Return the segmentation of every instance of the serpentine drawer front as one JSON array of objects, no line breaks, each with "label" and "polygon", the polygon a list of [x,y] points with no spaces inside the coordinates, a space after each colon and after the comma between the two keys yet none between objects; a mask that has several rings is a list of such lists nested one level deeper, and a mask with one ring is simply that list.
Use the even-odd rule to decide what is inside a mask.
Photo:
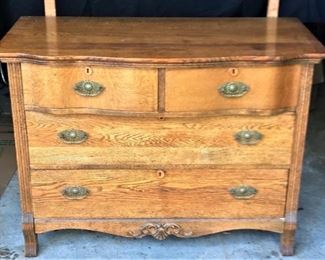
[{"label": "serpentine drawer front", "polygon": [[166,72],[166,111],[206,111],[242,109],[242,112],[248,111],[261,110],[272,112],[273,109],[275,112],[282,109],[294,110],[297,104],[298,98],[298,89],[294,86],[299,80],[301,73],[301,67],[297,65],[290,65],[286,66],[266,66],[244,67],[229,67],[194,69],[168,69]]},{"label": "serpentine drawer front", "polygon": [[200,166],[213,166],[222,165],[230,167],[249,165],[263,167],[286,168],[290,167],[292,142],[294,126],[294,116],[290,114],[266,117],[238,116],[229,116],[193,118],[138,118],[98,116],[92,115],[56,116],[32,112],[26,112],[30,160],[31,168],[36,169],[67,167],[71,168],[80,167],[110,167],[120,165],[132,167],[137,166],[153,167]]},{"label": "serpentine drawer front", "polygon": [[37,234],[62,229],[82,229],[104,232],[125,237],[138,238],[149,236],[161,240],[174,236],[181,238],[196,237],[230,230],[255,229],[281,233],[281,251],[283,255],[293,255],[301,171],[313,67],[325,54],[324,49],[298,21],[291,19],[255,19],[93,18],[52,18],[28,17],[20,19],[10,32],[0,43],[0,60],[8,63],[8,67],[16,143],[26,256],[35,256],[37,252]]},{"label": "serpentine drawer front", "polygon": [[157,110],[157,71],[152,69],[119,68],[99,66],[48,66],[22,63],[22,76],[24,87],[24,100],[26,107],[35,107],[51,109],[70,109],[77,108],[86,110],[97,109],[118,110],[148,112]]},{"label": "serpentine drawer front", "polygon": [[45,170],[32,172],[32,181],[33,207],[36,218],[117,218],[121,217],[126,218],[228,218],[275,217],[284,217],[285,194],[287,182],[287,170],[216,170],[212,169],[180,170],[108,170]]}]

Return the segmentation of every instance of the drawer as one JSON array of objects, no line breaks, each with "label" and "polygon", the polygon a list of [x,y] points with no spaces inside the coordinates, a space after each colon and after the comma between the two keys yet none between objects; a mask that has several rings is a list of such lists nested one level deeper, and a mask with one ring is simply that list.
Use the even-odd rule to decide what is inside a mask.
[{"label": "drawer", "polygon": [[55,171],[51,170],[32,171],[31,177],[33,210],[34,218],[58,218],[62,217],[73,218],[184,218],[234,218],[283,217],[284,213],[287,179],[287,170],[211,170],[195,170],[190,170],[70,170],[66,171],[62,170]]},{"label": "drawer", "polygon": [[278,116],[264,117],[240,116],[233,116],[193,118],[166,118],[162,120],[158,118],[136,118],[77,115],[62,116],[45,114],[34,112],[27,112],[27,127],[31,167],[41,169],[48,169],[52,167],[72,168],[77,167],[104,167],[108,166],[131,167],[146,165],[156,166],[165,165],[169,167],[184,166],[229,165],[233,166],[250,165],[257,165],[262,166],[269,165],[287,168],[290,164],[294,122],[294,114],[283,114]]},{"label": "drawer", "polygon": [[297,103],[299,91],[301,70],[300,65],[289,65],[287,66],[270,66],[229,68],[225,67],[215,68],[193,69],[168,69],[166,72],[165,92],[166,104],[166,112],[181,111],[187,112],[192,111],[204,112],[205,111],[228,110],[241,110],[246,111],[265,110],[294,109]]},{"label": "drawer", "polygon": [[157,110],[157,71],[152,69],[119,68],[95,66],[90,67],[84,66],[48,66],[22,63],[22,73],[25,105],[47,108],[64,109],[100,109],[130,111],[148,112]]}]

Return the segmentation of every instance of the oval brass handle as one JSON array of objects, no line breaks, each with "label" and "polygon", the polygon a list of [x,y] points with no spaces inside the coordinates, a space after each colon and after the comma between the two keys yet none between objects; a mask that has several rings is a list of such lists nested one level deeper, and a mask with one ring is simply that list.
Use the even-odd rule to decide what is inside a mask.
[{"label": "oval brass handle", "polygon": [[262,140],[263,136],[261,133],[257,131],[252,131],[248,130],[246,131],[241,131],[235,134],[235,138],[238,143],[246,145],[252,145],[256,144]]},{"label": "oval brass handle", "polygon": [[101,85],[98,83],[91,81],[81,81],[74,86],[74,91],[78,94],[82,96],[97,96],[103,92],[105,88]]},{"label": "oval brass handle", "polygon": [[234,198],[239,199],[249,199],[253,197],[257,194],[257,190],[254,187],[243,185],[240,186],[231,188],[229,191],[229,192]]},{"label": "oval brass handle", "polygon": [[222,85],[218,88],[219,94],[227,98],[234,98],[241,97],[248,93],[250,89],[251,88],[247,85],[241,82],[229,82]]},{"label": "oval brass handle", "polygon": [[65,198],[69,199],[80,200],[78,199],[83,199],[89,195],[89,191],[87,188],[79,186],[70,186],[72,187],[67,187],[62,190],[62,194]]},{"label": "oval brass handle", "polygon": [[58,135],[59,139],[65,143],[70,144],[78,144],[82,143],[88,139],[88,134],[85,132],[81,130],[71,129],[67,130],[65,130],[59,133]]}]

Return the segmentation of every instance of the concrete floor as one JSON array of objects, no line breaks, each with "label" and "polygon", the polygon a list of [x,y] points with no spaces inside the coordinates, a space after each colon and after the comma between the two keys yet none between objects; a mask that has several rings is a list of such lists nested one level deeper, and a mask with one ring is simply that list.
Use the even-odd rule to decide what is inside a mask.
[{"label": "concrete floor", "polygon": [[[138,240],[110,236],[110,235],[93,232],[72,230],[73,231],[59,231],[47,233],[39,236],[40,248],[38,259],[164,259],[282,259],[279,253],[279,235],[267,232],[253,231],[236,231],[216,234],[200,238],[183,240],[174,238],[163,241],[157,241],[150,238],[145,238]],[[317,106],[317,111],[311,112],[305,160],[299,217],[299,228],[297,234],[297,240],[296,255],[286,259],[306,259],[310,260],[325,259],[325,121],[325,99],[320,99]],[[16,176],[11,182],[4,195],[0,200],[0,259],[23,259],[23,239],[21,231],[18,186]]]}]

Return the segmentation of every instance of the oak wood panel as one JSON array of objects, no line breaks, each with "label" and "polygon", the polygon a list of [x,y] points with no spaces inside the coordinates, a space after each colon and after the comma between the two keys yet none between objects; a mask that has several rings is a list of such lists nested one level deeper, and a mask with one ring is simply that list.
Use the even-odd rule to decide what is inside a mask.
[{"label": "oak wood panel", "polygon": [[306,135],[309,110],[310,98],[312,85],[314,66],[310,64],[306,64],[304,67],[299,86],[300,86],[299,101],[297,111],[297,116],[295,128],[292,157],[292,162],[290,167],[289,182],[287,194],[286,212],[285,219],[284,232],[281,238],[281,251],[283,255],[294,255],[295,237],[295,233],[297,226],[298,205],[300,189],[302,169],[304,150]]},{"label": "oak wood panel", "polygon": [[[188,217],[195,218],[204,217],[233,218],[266,217],[283,217],[287,182],[287,170],[228,170],[224,171],[218,170],[167,170],[162,176],[158,171],[152,170],[82,170],[66,171],[62,170],[52,171],[32,171],[32,184],[33,207],[36,218],[56,217],[99,218],[168,218]],[[253,198],[246,200],[235,199],[229,194],[229,189],[241,185],[248,185],[257,189],[257,194]],[[86,198],[79,200],[66,199],[61,193],[64,188],[70,186],[81,186],[89,189],[89,194]]]},{"label": "oak wood panel", "polygon": [[[127,166],[146,165],[150,166],[159,165],[235,165],[280,165],[285,168],[289,166],[291,153],[294,118],[293,114],[286,114],[270,117],[256,117],[234,116],[199,118],[167,118],[163,119],[137,118],[138,119],[96,116],[57,116],[31,112],[27,112],[27,118],[30,159],[32,168],[43,168],[52,165],[63,167],[78,167],[90,165],[118,165]],[[80,144],[66,144],[58,138],[58,133],[68,129],[78,129],[86,132],[89,136],[87,140]],[[260,143],[253,145],[247,145],[239,144],[235,139],[234,135],[241,130],[253,130],[261,132],[264,136]]]},{"label": "oak wood panel", "polygon": [[25,244],[25,248],[24,252],[25,256],[29,257],[33,257],[37,256],[38,252],[38,240],[37,235],[35,230],[35,226],[33,214],[29,213],[23,213],[22,216],[22,225],[23,233]]},{"label": "oak wood panel", "polygon": [[26,57],[21,58],[0,58],[0,61],[4,63],[30,63],[40,65],[47,65],[51,66],[62,65],[62,64],[74,66],[79,65],[86,62],[88,66],[104,66],[130,68],[149,68],[153,69],[174,68],[203,68],[222,67],[227,66],[227,67],[250,66],[279,66],[283,65],[304,64],[319,64],[321,61],[321,59],[303,59],[279,60],[265,61],[265,62],[253,60],[241,61],[232,60],[226,61],[211,61],[205,62],[171,63],[162,62],[160,63],[155,63],[148,61],[141,62],[119,61],[91,60],[79,61],[81,60],[50,60],[34,59]]},{"label": "oak wood panel", "polygon": [[289,112],[295,112],[295,108],[273,109],[221,109],[213,111],[197,111],[175,112],[140,112],[120,111],[103,109],[87,108],[70,108],[64,109],[46,108],[29,105],[25,105],[25,110],[35,112],[58,115],[77,115],[81,114],[94,115],[117,116],[122,117],[132,117],[136,118],[140,117],[157,118],[166,118],[195,117],[212,117],[230,115],[240,115],[263,116],[273,116]]},{"label": "oak wood panel", "polygon": [[26,126],[24,106],[23,87],[21,76],[21,68],[20,64],[10,63],[8,65],[8,71],[11,100],[11,104],[13,119],[17,163],[18,169],[18,175],[20,195],[20,201],[22,213],[22,226],[25,243],[25,256],[36,256],[37,254],[38,243],[34,228],[34,222],[32,204],[32,199],[30,181],[30,172],[29,157]]},{"label": "oak wood panel", "polygon": [[[118,111],[122,110],[143,112],[156,111],[157,107],[158,76],[157,70],[153,69],[116,68],[100,66],[90,66],[85,65],[81,66],[48,66],[24,63],[22,65],[22,75],[24,87],[24,92],[25,104],[49,108],[75,109],[84,108],[108,109]],[[102,85],[105,89],[102,93],[97,96],[86,97],[78,95],[74,90],[74,86],[78,83],[87,80],[96,82]]]},{"label": "oak wood panel", "polygon": [[47,218],[43,219],[35,219],[36,233],[42,233],[55,230],[66,229],[82,229],[103,232],[126,237],[132,237],[132,233],[137,232],[144,225],[148,223],[175,223],[179,225],[187,232],[191,232],[192,233],[191,237],[195,237],[232,230],[245,229],[250,229],[270,231],[274,232],[281,233],[283,228],[283,219],[279,218],[263,218],[241,219],[166,219],[168,218],[160,219],[78,219]]},{"label": "oak wood panel", "polygon": [[8,65],[8,73],[10,86],[11,106],[12,110],[14,131],[16,154],[18,170],[18,174],[20,193],[20,197],[21,205],[23,213],[32,214],[31,194],[30,187],[30,178],[29,157],[27,137],[27,133],[25,117],[24,104],[24,99],[22,91],[23,87],[21,77],[21,68],[20,64],[10,63]]},{"label": "oak wood panel", "polygon": [[165,84],[166,74],[166,70],[165,68],[161,68],[159,69],[158,70],[158,112],[160,113],[165,112]]},{"label": "oak wood panel", "polygon": [[[290,66],[250,67],[232,67],[197,69],[168,69],[166,72],[166,111],[170,112],[179,111],[208,111],[245,109],[250,110],[294,109],[297,103],[299,90],[296,86],[299,82],[301,73],[301,65],[288,65]],[[244,96],[235,98],[228,98],[221,95],[218,90],[220,86],[229,82],[241,82],[249,86],[250,90]],[[233,70],[238,71],[233,74]]]},{"label": "oak wood panel", "polygon": [[[25,59],[55,61],[97,61],[114,63],[118,62],[134,64],[161,64],[208,63],[220,61],[254,61],[265,62],[272,61],[305,60],[316,62],[325,56],[325,49],[307,29],[298,20],[289,18],[193,18],[146,18],[62,17],[22,17],[0,43],[0,60],[16,59],[20,61]],[[49,30],[45,23],[49,21],[56,26],[50,26],[56,30]],[[277,37],[269,37],[269,27],[275,28],[273,34]],[[53,36],[49,42],[48,35]]]}]

